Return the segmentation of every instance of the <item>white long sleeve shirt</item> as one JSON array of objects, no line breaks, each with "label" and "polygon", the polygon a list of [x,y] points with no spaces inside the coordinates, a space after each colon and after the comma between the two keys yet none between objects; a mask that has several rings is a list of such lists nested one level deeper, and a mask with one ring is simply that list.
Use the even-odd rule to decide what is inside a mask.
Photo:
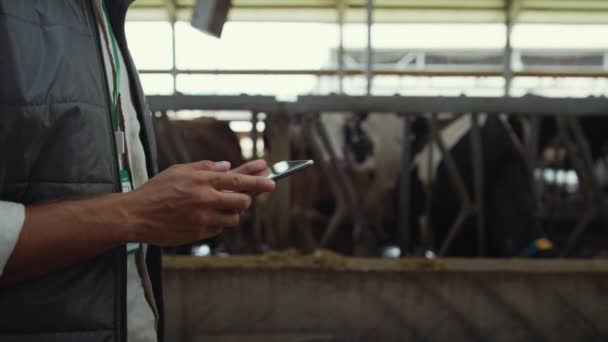
[{"label": "white long sleeve shirt", "polygon": [[25,209],[22,204],[9,202],[0,201],[0,275],[2,275],[8,259],[12,253],[19,237],[23,225],[25,220]]},{"label": "white long sleeve shirt", "polygon": [[[129,342],[153,342],[157,341],[155,326],[156,326],[155,304],[151,292],[151,287],[145,263],[146,246],[142,244],[140,249],[136,253],[128,254],[127,265],[127,329]],[[133,103],[129,83],[128,73],[123,72],[120,84],[121,103],[120,103],[123,115],[128,161],[133,187],[137,188],[148,180],[145,155],[142,143],[139,137],[140,125]],[[0,276],[15,247],[25,221],[25,209],[22,204],[3,201],[0,201]],[[103,14],[101,0],[93,0],[98,20],[103,20],[103,22],[98,22],[102,54],[108,82],[108,86],[111,95],[114,85],[114,76],[112,66],[113,56],[106,43],[109,38],[108,25]],[[127,70],[122,54],[118,52],[122,70]]]}]

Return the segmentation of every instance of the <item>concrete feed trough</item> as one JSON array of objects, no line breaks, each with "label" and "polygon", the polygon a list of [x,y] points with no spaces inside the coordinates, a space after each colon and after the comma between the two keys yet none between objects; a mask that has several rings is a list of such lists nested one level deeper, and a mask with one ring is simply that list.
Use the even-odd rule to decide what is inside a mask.
[{"label": "concrete feed trough", "polygon": [[344,258],[329,252],[317,252],[308,256],[298,256],[292,253],[277,253],[256,257],[203,258],[181,257],[165,257],[167,332],[167,341],[184,342],[212,341],[216,342],[297,341],[308,342],[371,341],[605,341],[608,337],[608,261],[598,260],[490,260],[486,259],[400,260]]}]

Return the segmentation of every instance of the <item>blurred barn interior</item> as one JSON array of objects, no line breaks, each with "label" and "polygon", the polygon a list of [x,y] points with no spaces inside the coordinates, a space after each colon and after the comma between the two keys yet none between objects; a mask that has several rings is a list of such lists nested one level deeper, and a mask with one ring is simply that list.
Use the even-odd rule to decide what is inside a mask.
[{"label": "blurred barn interior", "polygon": [[526,341],[598,341],[607,339],[606,308],[608,237],[608,98],[608,0],[136,0],[128,16],[127,34],[155,122],[160,168],[203,159],[230,161],[234,167],[257,157],[272,163],[288,159],[315,159],[315,167],[280,181],[274,194],[257,196],[238,229],[227,230],[218,238],[167,250],[166,265],[168,308],[173,315],[166,335],[173,341],[402,341],[485,340]]}]

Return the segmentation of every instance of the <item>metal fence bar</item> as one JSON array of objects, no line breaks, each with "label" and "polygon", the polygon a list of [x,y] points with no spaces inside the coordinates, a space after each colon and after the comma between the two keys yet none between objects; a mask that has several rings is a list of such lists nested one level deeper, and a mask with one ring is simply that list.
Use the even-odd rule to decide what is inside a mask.
[{"label": "metal fence bar", "polygon": [[182,95],[159,95],[155,96],[147,96],[147,100],[150,106],[153,111],[176,110],[215,110],[238,111],[254,111],[270,113],[280,113],[282,104],[271,96],[249,96],[245,95],[227,96],[202,96],[194,95],[190,96]]},{"label": "metal fence bar", "polygon": [[466,113],[475,112],[496,115],[503,113],[528,113],[532,115],[553,115],[557,114],[588,115],[605,115],[608,111],[608,98],[602,97],[597,97],[581,99],[561,98],[549,98],[537,96],[527,96],[516,98],[494,97],[415,97],[393,96],[300,96],[296,102],[286,104],[287,111],[304,112],[314,110],[318,112],[329,113],[336,113],[348,111],[353,112],[375,112],[392,113],[403,112],[406,107],[408,112],[417,113],[427,112],[440,113]]},{"label": "metal fence bar", "polygon": [[339,27],[339,43],[337,57],[337,62],[338,70],[337,68],[338,82],[338,93],[343,95],[344,77],[344,68],[345,70],[344,59],[345,52],[344,45],[344,21],[347,7],[346,0],[337,0],[337,11]]},{"label": "metal fence bar", "polygon": [[258,132],[257,128],[258,118],[258,112],[254,111],[252,111],[251,116],[251,125],[252,125],[250,133],[250,137],[252,141],[252,157],[250,157],[254,160],[257,159],[258,153],[257,143],[258,139]]},{"label": "metal fence bar", "polygon": [[[289,70],[265,69],[234,69],[230,70],[206,69],[177,69],[177,75],[277,75],[282,76],[307,75],[321,77],[338,77],[340,73],[339,69],[293,69]],[[499,67],[487,67],[474,70],[428,70],[412,69],[408,70],[388,69],[373,69],[373,76],[401,76],[424,77],[503,77],[504,73],[503,69]],[[515,71],[512,72],[513,77],[546,77],[563,78],[567,77],[590,78],[601,78],[608,77],[608,72],[602,71],[567,71],[555,69],[551,70],[537,70]],[[141,69],[138,73],[152,75],[172,74],[172,69]],[[365,75],[365,71],[360,69],[346,69],[342,71],[343,76],[360,76]]]},{"label": "metal fence bar", "polygon": [[[443,242],[439,251],[439,256],[445,256],[449,250],[453,242],[460,233],[464,224],[466,219],[473,213],[473,209],[472,202],[465,183],[453,157],[444,142],[440,132],[435,129],[433,139],[437,145],[441,153],[450,181],[454,187],[460,201],[460,209],[457,216],[449,230],[447,235]],[[431,125],[436,127],[438,118],[436,113],[431,113]]]},{"label": "metal fence bar", "polygon": [[[608,111],[608,98],[600,97],[580,99],[527,96],[518,98],[434,97],[370,96],[300,96],[296,102],[281,102],[269,96],[179,96],[151,96],[149,101],[153,110],[159,111],[187,109],[214,110],[236,110],[252,112],[252,154],[257,156],[257,113],[263,111],[272,117],[276,112],[289,116],[305,113],[315,116],[319,113],[368,112],[388,114],[399,113],[403,116],[404,144],[401,151],[403,159],[402,163],[399,208],[400,245],[405,256],[410,252],[409,212],[411,148],[409,137],[412,118],[418,113],[458,112],[471,113],[471,147],[474,177],[474,201],[477,212],[477,237],[480,256],[485,254],[485,231],[483,154],[478,112],[493,115],[501,113],[523,113],[533,121],[532,139],[529,143],[531,159],[537,160],[538,128],[541,117],[550,115],[560,118],[562,129],[566,128],[570,154],[575,154],[573,161],[581,178],[582,191],[587,199],[587,206],[594,206],[581,217],[566,246],[566,254],[591,219],[602,213],[603,201],[597,193],[589,163],[588,146],[581,143],[582,130],[571,125],[581,116],[605,115]],[[358,197],[350,181],[338,161],[331,146],[328,150],[336,168],[340,186],[344,190],[354,227],[354,234],[359,241],[373,237],[367,227]],[[459,228],[467,217],[474,212],[470,196],[465,188],[463,194],[460,174],[448,170],[462,203],[461,211],[439,253],[444,254],[449,248],[450,242],[458,233]],[[453,161],[435,132],[432,136],[431,145],[434,139],[444,154],[444,161],[449,170]],[[321,129],[319,133],[324,145],[328,146],[327,132]],[[432,113],[431,131],[436,131],[437,115]],[[167,120],[166,114],[158,122]],[[407,108],[408,112],[404,113],[402,108]]]},{"label": "metal fence bar", "polygon": [[[262,242],[261,235],[262,235],[261,231],[259,213],[259,202],[256,196],[252,196],[252,203],[250,208],[250,212],[253,232],[256,242]],[[250,137],[252,141],[252,149],[251,151],[252,155],[251,159],[253,160],[257,159],[258,153],[257,145],[258,135],[257,125],[258,121],[258,112],[252,110],[251,115],[251,123],[252,125],[250,133]],[[256,248],[260,246],[259,244],[256,244]]]},{"label": "metal fence bar", "polygon": [[473,170],[474,196],[474,200],[476,211],[477,238],[478,250],[478,254],[481,258],[486,255],[485,219],[484,177],[484,176],[482,141],[479,122],[479,113],[471,113],[471,146]]},{"label": "metal fence bar", "polygon": [[[432,221],[433,185],[435,171],[434,166],[435,150],[433,137],[435,136],[437,128],[436,126],[432,124],[433,120],[433,113],[427,113],[425,119],[429,125],[428,148],[428,158],[425,162],[427,166],[427,177],[428,181],[425,187],[426,199],[425,204],[424,229],[430,232],[432,225],[433,219]],[[430,247],[434,247],[438,244],[433,240]]]},{"label": "metal fence bar", "polygon": [[374,67],[373,66],[374,62],[372,37],[373,23],[374,0],[367,0],[366,4],[367,10],[367,36],[366,59],[366,67],[365,71],[366,75],[366,93],[368,96],[371,95],[372,90],[373,76],[374,78],[373,71]]},{"label": "metal fence bar", "polygon": [[400,242],[401,256],[405,256],[410,255],[410,234],[409,219],[411,214],[410,211],[411,186],[410,181],[411,170],[410,166],[412,162],[411,159],[411,143],[410,134],[411,116],[402,114],[403,126],[402,159],[400,177],[398,222],[400,235]]},{"label": "metal fence bar", "polygon": [[513,79],[513,69],[512,64],[513,54],[512,39],[513,24],[512,9],[514,5],[514,0],[504,0],[505,16],[506,37],[504,51],[503,55],[504,61],[504,72],[503,76],[505,80],[504,93],[506,97],[510,96],[511,92],[511,87]]},{"label": "metal fence bar", "polygon": [[294,102],[281,102],[270,96],[187,96],[183,95],[169,96],[159,96],[147,96],[152,111],[177,110],[233,110],[267,112],[270,116],[274,113],[294,114],[301,113],[337,113],[342,112],[395,113],[403,112],[407,108],[408,112],[413,113],[435,112],[468,113],[472,112],[496,114],[501,113],[525,113],[530,116],[567,114],[575,116],[604,115],[608,112],[608,98],[604,97],[576,98],[549,98],[537,96],[527,96],[515,98],[495,97],[417,97],[395,96],[342,96],[338,95],[318,96],[301,96]]},{"label": "metal fence bar", "polygon": [[567,137],[565,141],[571,159],[575,165],[578,165],[577,172],[581,181],[583,195],[587,206],[586,211],[579,220],[576,227],[571,233],[568,238],[562,252],[562,256],[567,256],[574,248],[580,237],[588,227],[592,219],[599,218],[606,222],[605,205],[605,201],[604,196],[595,176],[593,170],[593,162],[587,140],[577,119],[570,117],[558,118],[561,128],[568,131]]}]

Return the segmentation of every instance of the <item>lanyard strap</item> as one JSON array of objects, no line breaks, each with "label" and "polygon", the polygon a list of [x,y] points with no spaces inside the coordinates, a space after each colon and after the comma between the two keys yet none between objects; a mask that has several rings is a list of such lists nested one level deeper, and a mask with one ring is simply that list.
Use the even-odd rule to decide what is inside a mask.
[{"label": "lanyard strap", "polygon": [[118,101],[120,89],[121,79],[121,67],[120,63],[119,54],[116,41],[112,28],[107,9],[105,2],[105,0],[102,0],[102,6],[104,15],[106,20],[112,48],[113,52],[113,57],[115,66],[114,79],[114,87],[112,95],[112,102],[111,106],[112,120],[113,127],[115,131],[119,131],[119,105]]},{"label": "lanyard strap", "polygon": [[114,136],[118,154],[118,161],[120,172],[120,179],[123,192],[128,192],[132,190],[132,186],[128,170],[124,168],[123,159],[126,148],[125,134],[120,127],[120,119],[119,100],[121,80],[121,68],[119,52],[109,17],[106,5],[105,0],[101,0],[101,2],[107,29],[111,43],[114,65],[114,88],[112,93],[111,106],[111,119],[114,132]]},{"label": "lanyard strap", "polygon": [[[115,138],[119,147],[120,152],[124,154],[124,133],[120,130],[119,113],[119,102],[118,104],[121,81],[121,67],[116,40],[113,32],[106,5],[105,0],[101,0],[102,6],[107,28],[110,38],[115,68],[114,75],[114,88],[112,94],[111,112],[112,116],[112,123],[115,134]],[[129,192],[132,188],[129,172],[121,167],[119,174],[123,192]],[[126,248],[128,255],[134,254],[138,252],[140,248],[140,243],[129,243]],[[119,164],[123,164],[120,162],[121,157],[119,155]]]}]

